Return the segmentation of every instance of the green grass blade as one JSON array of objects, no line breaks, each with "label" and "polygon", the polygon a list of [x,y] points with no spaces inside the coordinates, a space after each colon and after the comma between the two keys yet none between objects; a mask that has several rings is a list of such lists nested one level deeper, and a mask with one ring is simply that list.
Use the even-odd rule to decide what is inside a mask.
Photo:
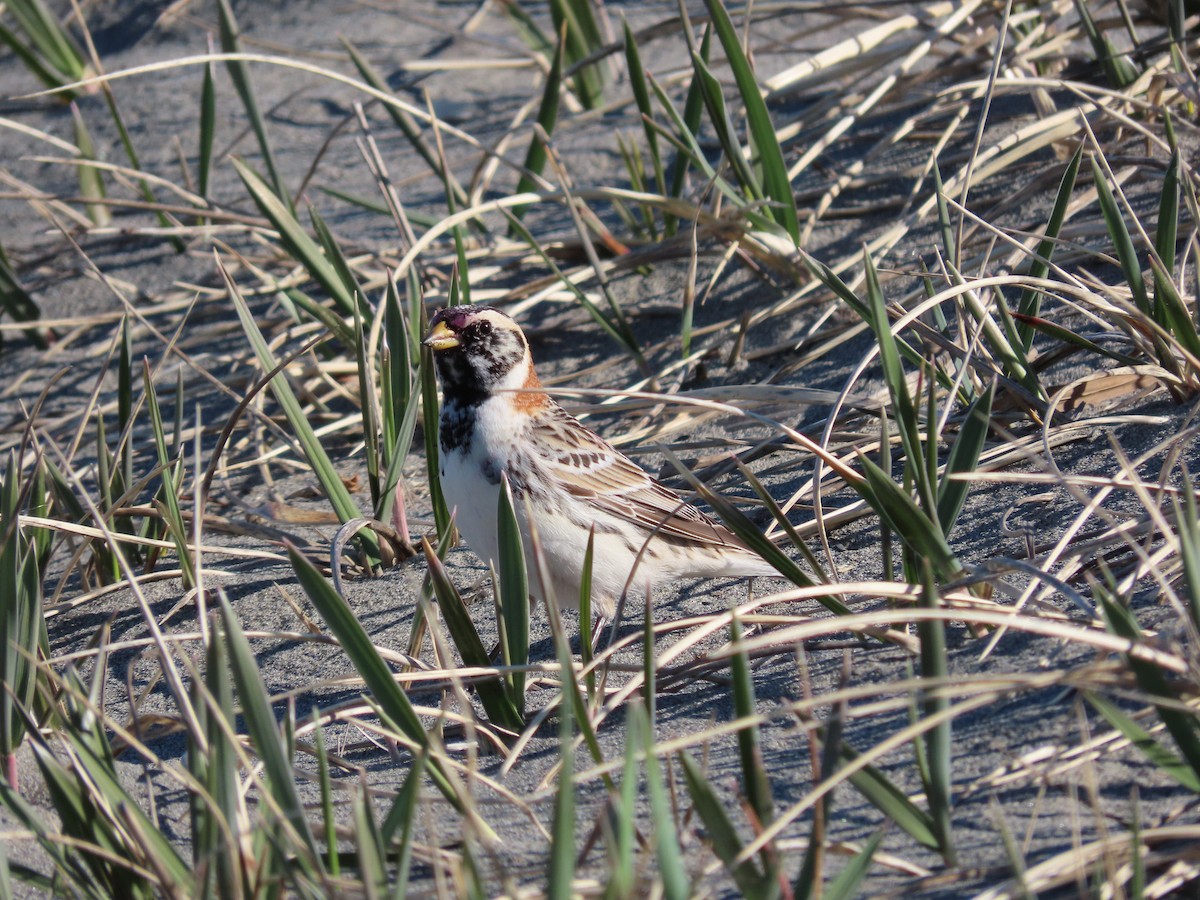
[{"label": "green grass blade", "polygon": [[[744,793],[761,826],[769,824],[774,819],[773,796],[771,786],[763,761],[760,735],[757,725],[751,724],[738,729],[737,738],[742,770]],[[742,719],[748,719],[758,714],[752,676],[748,658],[741,648],[742,636],[741,621],[734,611],[730,626],[730,642],[735,651],[731,655],[731,684],[735,717]]]},{"label": "green grass blade", "polygon": [[[537,115],[537,122],[548,137],[552,134],[558,118],[565,46],[565,40],[562,40],[555,51],[543,90],[542,98]],[[546,147],[535,130],[531,137],[530,142],[523,165],[524,171],[518,181],[515,194],[536,190],[538,186],[533,176],[540,176],[545,167],[548,156]],[[512,208],[511,215],[518,219],[522,218],[529,205],[520,205]]]},{"label": "green grass blade", "polygon": [[1132,718],[1102,696],[1089,691],[1083,695],[1097,711],[1156,767],[1192,792],[1200,793],[1200,774],[1174,754],[1164,748]]},{"label": "green grass blade", "polygon": [[[574,877],[576,852],[575,839],[576,814],[574,774],[574,733],[573,718],[574,706],[569,696],[575,689],[564,686],[563,698],[558,707],[559,725],[558,739],[561,769],[555,800],[547,869],[547,897],[557,900],[569,900],[572,896],[572,882]],[[564,669],[562,677],[567,680],[572,678],[571,669]]]},{"label": "green grass blade", "polygon": [[718,138],[726,157],[734,171],[745,195],[743,201],[757,202],[765,199],[762,187],[747,160],[736,134],[726,106],[720,83],[697,53],[693,53],[692,59],[695,79],[700,86],[704,103],[709,115],[709,120]]},{"label": "green grass blade", "polygon": [[866,480],[853,486],[881,517],[888,527],[892,529],[917,556],[931,560],[938,578],[950,580],[962,576],[962,567],[950,548],[940,527],[930,519],[906,491],[885,475],[877,465],[864,456],[859,458]]},{"label": "green grass blade", "polygon": [[45,58],[47,62],[71,81],[78,81],[85,77],[87,68],[83,54],[78,45],[63,27],[55,14],[40,0],[11,0],[5,6],[13,14],[34,48]]},{"label": "green grass blade", "polygon": [[830,884],[826,888],[822,894],[823,900],[848,900],[860,896],[858,888],[869,869],[874,856],[884,836],[885,831],[877,831]]},{"label": "green grass blade", "polygon": [[205,64],[201,91],[197,189],[200,196],[207,198],[210,184],[213,160],[213,153],[216,130],[216,96],[213,67],[211,61]]},{"label": "green grass blade", "polygon": [[[287,547],[289,559],[303,589],[335,636],[382,712],[388,716],[418,748],[428,749],[428,738],[407,696],[396,683],[389,668],[380,655],[362,625],[349,607],[311,562],[290,542]],[[453,806],[461,811],[461,802],[448,777],[435,760],[430,775]]]},{"label": "green grass blade", "polygon": [[439,539],[450,538],[452,531],[452,512],[447,506],[441,486],[439,461],[439,409],[432,351],[422,344],[420,352],[420,364],[421,406],[423,414],[423,429],[428,479],[436,528]]},{"label": "green grass blade", "polygon": [[[874,806],[890,820],[920,844],[932,850],[939,850],[939,843],[933,822],[929,815],[920,809],[893,783],[876,768],[868,765],[847,776],[847,780]],[[844,763],[854,763],[860,755],[845,742],[840,741],[840,755]]]},{"label": "green grass blade", "polygon": [[[277,372],[270,380],[271,393],[282,408],[306,458],[339,520],[344,524],[361,515],[345,484],[330,460],[283,372]],[[278,363],[240,292],[224,268],[220,266],[226,286],[244,330],[264,371],[269,372],[277,368]],[[356,537],[365,554],[369,566],[377,566],[379,561],[379,547],[377,538],[368,530],[360,530]]]},{"label": "green grass blade", "polygon": [[175,546],[180,566],[183,572],[184,588],[189,589],[195,585],[195,566],[188,540],[188,528],[184,521],[179,503],[180,487],[176,482],[175,462],[169,454],[161,412],[148,359],[143,360],[143,380],[149,414],[158,456],[162,489],[161,494],[168,513],[165,524]]},{"label": "green grass blade", "polygon": [[[652,82],[659,100],[676,124],[683,147],[677,147],[671,167],[671,180],[669,196],[676,198],[682,196],[689,164],[696,157],[682,148],[696,144],[705,103],[699,80],[693,78],[687,92],[682,117],[677,113],[670,101],[657,85]],[[706,65],[710,58],[712,30],[710,24],[704,28],[698,53]],[[664,227],[667,238],[675,234],[676,220],[674,216],[666,216]]]},{"label": "green grass blade", "polygon": [[336,267],[304,230],[296,219],[290,205],[279,198],[259,175],[241,160],[233,159],[233,165],[257,206],[279,233],[281,243],[290,255],[305,267],[309,274],[335,302],[343,316],[350,316],[358,302],[353,288],[349,288],[339,275]]},{"label": "green grass blade", "polygon": [[[927,755],[929,776],[926,785],[926,794],[941,853],[949,865],[953,865],[954,855],[951,832],[952,782],[952,720],[947,718],[925,732],[923,738]],[[922,677],[945,681],[948,677],[947,654],[944,622],[935,618],[917,622]],[[929,561],[922,561],[922,588],[920,604],[922,608],[936,610],[942,607]],[[929,718],[941,715],[949,708],[949,698],[924,689],[920,691],[923,716]]]},{"label": "green grass blade", "polygon": [[1182,563],[1189,605],[1188,610],[1194,626],[1200,630],[1200,511],[1197,507],[1196,494],[1191,476],[1186,467],[1181,467],[1181,479],[1180,494],[1183,500],[1182,506],[1177,498],[1173,499],[1176,529],[1180,544],[1179,555]]},{"label": "green grass blade", "polygon": [[319,872],[321,868],[320,853],[307,819],[297,788],[294,771],[283,741],[260,670],[232,607],[223,592],[219,592],[220,612],[233,680],[237,687],[245,721],[256,752],[263,764],[269,789],[280,811],[290,825],[296,842],[295,849],[303,851],[297,858],[301,865]]},{"label": "green grass blade", "polygon": [[[428,539],[422,537],[422,547],[428,564],[434,592],[449,634],[467,667],[489,668],[492,663],[467,608]],[[518,732],[524,727],[524,717],[503,684],[493,677],[474,682],[479,698],[491,720],[501,727]]]},{"label": "green grass blade", "polygon": [[659,193],[665,195],[667,191],[665,173],[660,150],[657,131],[653,126],[653,113],[644,68],[632,29],[626,20],[623,24],[624,47],[628,76],[637,109],[642,119],[643,127]]},{"label": "green grass blade", "polygon": [[737,862],[743,846],[727,813],[725,802],[720,799],[697,763],[686,751],[678,755],[687,788],[697,814],[704,825],[717,857],[723,862],[742,895],[746,897],[763,897],[771,895],[771,889],[776,886],[772,879],[764,874],[749,860]]},{"label": "green grass blade", "polygon": [[1119,206],[1103,169],[1093,156],[1092,165],[1094,181],[1102,214],[1127,283],[1131,291],[1136,307],[1147,316],[1154,318],[1147,294],[1142,271],[1132,239]]},{"label": "green grass blade", "polygon": [[[40,310],[37,304],[21,284],[16,272],[11,265],[1,246],[0,249],[0,308],[18,322],[36,323],[40,316]],[[26,337],[39,349],[44,350],[49,346],[42,328],[32,327],[23,331]]]},{"label": "green grass blade", "polygon": [[[529,654],[529,624],[530,618],[528,577],[520,529],[513,504],[511,488],[504,475],[497,509],[499,554],[499,597],[503,627],[503,643],[506,665],[521,667],[527,665]],[[525,672],[511,672],[508,678],[513,702],[523,719],[525,707]]]},{"label": "green grass blade", "polygon": [[[645,757],[646,784],[649,801],[658,873],[661,880],[663,895],[668,900],[687,900],[693,895],[680,844],[675,819],[658,760],[654,753],[654,736],[645,707],[634,701],[626,706],[631,730],[630,745],[641,749]],[[641,740],[635,740],[634,730]]]},{"label": "green grass blade", "polygon": [[[1162,670],[1153,663],[1127,654],[1126,661],[1148,701],[1154,704],[1160,717],[1174,741],[1183,758],[1193,772],[1200,776],[1200,739],[1197,735],[1197,723],[1195,713],[1184,713],[1171,702],[1177,699],[1177,692],[1171,689]],[[1111,632],[1139,644],[1144,638],[1131,612],[1111,596],[1107,590],[1097,588],[1106,623]]]},{"label": "green grass blade", "polygon": [[[76,168],[81,196],[85,198],[87,215],[95,225],[104,226],[111,222],[111,211],[105,202],[106,194],[102,172],[94,166],[81,165]],[[82,160],[97,160],[95,148],[88,129],[77,105],[73,101],[71,107],[74,129],[74,140]]]},{"label": "green grass blade", "polygon": [[[264,120],[259,109],[251,78],[246,64],[239,60],[228,60],[226,64],[227,71],[241,100],[250,124],[258,142],[265,166],[276,196],[281,199],[289,214],[294,215],[293,201],[279,171],[268,136]],[[221,48],[224,53],[233,54],[241,52],[239,28],[228,0],[218,0],[219,28]]]},{"label": "green grass blade", "polygon": [[985,444],[990,425],[991,411],[995,393],[995,381],[968,407],[958,434],[952,446],[946,462],[944,474],[938,485],[937,510],[938,520],[945,536],[949,536],[956,522],[971,486],[970,482],[951,477],[974,472]]},{"label": "green grass blade", "polygon": [[917,408],[908,387],[897,342],[892,330],[884,296],[873,260],[865,249],[863,255],[870,317],[867,321],[875,334],[879,349],[879,357],[885,383],[888,389],[894,418],[900,435],[906,462],[905,474],[911,474],[927,518],[936,515],[935,487],[927,476],[927,471],[922,462],[925,457]]},{"label": "green grass blade", "polygon": [[550,0],[549,6],[556,32],[563,36],[567,51],[566,58],[576,71],[573,77],[575,93],[586,109],[596,109],[602,99],[604,76],[599,63],[580,64],[583,60],[605,46],[592,7],[592,0]]},{"label": "green grass blade", "polygon": [[[1082,159],[1083,148],[1081,144],[1066,167],[1057,192],[1053,208],[1041,241],[1029,268],[1029,278],[1042,279],[1048,275],[1052,256],[1057,245],[1057,240],[1066,217]],[[1037,317],[1040,312],[1040,306],[1043,295],[1041,291],[1030,288],[1023,291],[1016,308],[1024,317]],[[1034,331],[1028,322],[1019,322],[1017,327],[1027,352],[1032,346]]]},{"label": "green grass blade", "polygon": [[774,202],[770,212],[792,239],[793,243],[798,242],[799,230],[795,201],[783,156],[770,116],[752,68],[742,48],[737,32],[721,0],[706,0],[713,28],[721,42],[734,75],[746,112],[751,145],[762,172],[762,186],[764,195]]}]

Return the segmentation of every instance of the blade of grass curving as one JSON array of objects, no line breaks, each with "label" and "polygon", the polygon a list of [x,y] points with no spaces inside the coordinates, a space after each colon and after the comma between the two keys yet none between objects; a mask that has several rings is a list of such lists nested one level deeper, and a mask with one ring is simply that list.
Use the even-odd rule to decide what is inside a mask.
[{"label": "blade of grass curving", "polygon": [[744,52],[736,30],[721,0],[705,0],[712,26],[723,46],[745,108],[751,146],[762,173],[762,189],[765,196],[774,202],[770,210],[776,221],[789,235],[794,243],[798,242],[799,230],[795,200],[783,155],[775,130],[751,65]]},{"label": "blade of grass curving", "polygon": [[1200,794],[1200,774],[1177,756],[1163,747],[1133,719],[1105,698],[1091,691],[1085,691],[1083,696],[1099,713],[1155,766],[1187,789]]},{"label": "blade of grass curving", "polygon": [[[339,596],[311,562],[292,543],[286,542],[286,548],[290,562],[303,589],[324,620],[371,693],[373,700],[421,752],[427,752],[429,740],[407,696],[399,686],[365,630],[344,599]],[[431,777],[452,805],[461,812],[462,804],[449,777],[435,758],[432,764]]]},{"label": "blade of grass curving", "polygon": [[176,482],[176,461],[171,458],[167,446],[161,412],[148,359],[143,359],[143,380],[148,412],[153,432],[158,458],[162,490],[160,494],[166,507],[165,524],[175,546],[181,570],[185,589],[191,589],[195,584],[195,565],[188,539],[188,531],[179,502],[179,486]]},{"label": "blade of grass curving", "polygon": [[[1153,704],[1185,761],[1196,774],[1200,776],[1200,739],[1196,732],[1196,717],[1194,712],[1183,712],[1177,707],[1178,693],[1170,687],[1162,670],[1151,662],[1126,654],[1126,662],[1149,702]],[[1099,597],[1106,624],[1111,632],[1136,643],[1140,643],[1145,639],[1131,612],[1115,599],[1108,589],[1097,584],[1095,592]]]},{"label": "blade of grass curving", "polygon": [[969,481],[953,477],[974,472],[986,441],[991,421],[991,413],[996,387],[995,381],[968,407],[958,434],[947,458],[943,476],[938,484],[937,515],[944,535],[948,538],[957,520],[971,486]]},{"label": "blade of grass curving", "polygon": [[[344,316],[351,316],[355,307],[360,301],[355,296],[354,288],[347,285],[340,276],[336,267],[304,230],[296,219],[291,206],[280,199],[259,175],[244,162],[234,158],[233,165],[258,208],[279,233],[281,243],[291,256],[296,259],[333,300]],[[369,309],[364,311],[365,316],[372,314]]]},{"label": "blade of grass curving", "polygon": [[1027,317],[1017,313],[1012,314],[1018,325],[1027,324],[1031,330],[1039,332],[1060,341],[1106,358],[1112,359],[1124,365],[1142,365],[1145,360],[1109,349],[1069,330],[1062,326],[1040,317]]},{"label": "blade of grass curving", "polygon": [[696,761],[685,750],[678,754],[686,785],[696,811],[704,825],[715,853],[724,864],[742,896],[756,898],[772,896],[777,885],[769,875],[765,875],[749,860],[738,861],[743,844],[726,812],[726,805],[718,796]]},{"label": "blade of grass curving", "polygon": [[[548,71],[536,120],[547,136],[552,134],[558,118],[564,56],[566,39],[564,35],[560,40]],[[547,150],[535,128],[523,164],[523,170],[514,193],[518,194],[538,189],[535,176],[540,176],[544,169],[548,158]],[[511,218],[522,219],[529,206],[523,204],[511,208]],[[510,217],[510,235],[512,232],[512,221]]]},{"label": "blade of grass curving", "polygon": [[[344,482],[338,474],[288,382],[285,373],[279,371],[270,381],[271,392],[282,408],[307,460],[339,520],[343,524],[359,517],[360,513]],[[269,372],[277,368],[278,363],[240,292],[218,257],[217,264],[244,330],[264,371]],[[360,530],[356,536],[370,568],[379,564],[379,547],[377,538],[368,530]]]},{"label": "blade of grass curving", "polygon": [[[916,739],[924,741],[928,765],[928,779],[925,785],[925,791],[940,851],[948,865],[955,865],[951,830],[952,788],[951,764],[952,760],[952,720],[947,718]],[[922,619],[917,624],[920,647],[921,672],[923,679],[935,679],[946,684],[948,677],[947,654],[944,622],[939,619]],[[941,605],[931,564],[924,559],[921,564],[922,588],[920,602],[922,608],[937,610]],[[949,707],[949,698],[943,694],[922,688],[919,693],[923,716],[930,718],[943,714]]]},{"label": "blade of grass curving", "polygon": [[[1045,279],[1049,272],[1051,259],[1058,242],[1058,237],[1067,214],[1083,154],[1083,147],[1081,143],[1064,171],[1043,237],[1036,250],[1036,256],[1031,260],[1028,273],[1031,280]],[[1039,317],[1043,291],[1027,288],[1022,292],[1016,307],[1022,317]],[[1032,346],[1034,330],[1028,321],[1019,321],[1017,327],[1027,352]]]},{"label": "blade of grass curving", "polygon": [[[513,504],[512,492],[506,475],[502,475],[497,515],[499,558],[499,599],[501,611],[502,637],[506,666],[521,667],[527,666],[529,655],[529,587],[520,529]],[[525,711],[525,689],[526,675],[523,670],[510,672],[507,678],[512,701],[523,720]]]},{"label": "blade of grass curving", "polygon": [[320,850],[311,831],[297,787],[295,774],[254,655],[229,602],[223,591],[218,591],[219,608],[233,681],[237,688],[246,724],[256,753],[263,764],[269,790],[280,812],[289,824],[296,852],[295,860],[310,877],[319,875],[323,869]]},{"label": "blade of grass curving", "polygon": [[369,318],[374,312],[366,298],[366,294],[352,270],[349,263],[325,221],[316,208],[309,204],[308,210],[313,229],[324,252],[324,258],[330,265],[344,289],[344,293],[355,300],[346,311],[350,315],[355,309],[364,318]]},{"label": "blade of grass curving", "polygon": [[649,802],[658,874],[661,879],[663,896],[669,900],[685,900],[693,896],[684,860],[672,807],[654,749],[654,737],[645,707],[635,699],[626,705],[631,737],[626,752],[634,752],[633,747],[644,753],[647,791]]},{"label": "blade of grass curving", "polygon": [[[259,109],[252,81],[245,63],[239,60],[226,60],[227,71],[241,100],[251,127],[256,137],[276,197],[280,199],[290,215],[294,216],[294,204],[279,171],[268,136],[264,120]],[[227,54],[241,53],[240,31],[228,0],[218,0],[219,30],[222,51]]]},{"label": "blade of grass curving", "polygon": [[[429,569],[434,593],[450,636],[466,667],[489,668],[492,663],[466,606],[429,541],[423,537],[421,544]],[[491,720],[501,727],[520,733],[524,726],[524,717],[503,683],[499,679],[488,677],[474,682],[479,698]]]}]

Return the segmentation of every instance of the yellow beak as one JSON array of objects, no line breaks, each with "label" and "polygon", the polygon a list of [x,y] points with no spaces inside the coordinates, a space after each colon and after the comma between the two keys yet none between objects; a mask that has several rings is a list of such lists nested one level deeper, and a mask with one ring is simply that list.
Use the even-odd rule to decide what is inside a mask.
[{"label": "yellow beak", "polygon": [[459,339],[446,323],[443,321],[436,324],[423,343],[435,352],[454,348],[460,345]]}]

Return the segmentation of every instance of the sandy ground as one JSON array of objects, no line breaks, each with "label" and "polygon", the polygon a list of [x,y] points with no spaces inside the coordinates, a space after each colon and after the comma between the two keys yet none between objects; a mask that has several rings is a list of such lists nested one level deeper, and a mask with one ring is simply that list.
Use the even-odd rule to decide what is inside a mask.
[{"label": "sandy ground", "polygon": [[[955,831],[961,866],[952,879],[920,881],[922,896],[961,896],[1012,874],[1001,830],[1014,834],[1028,866],[1127,822],[1131,793],[1139,791],[1143,824],[1197,821],[1189,799],[1131,750],[1103,746],[1094,757],[1070,757],[1103,723],[1090,722],[1076,691],[1058,685],[1012,693],[955,721]],[[11,332],[0,356],[0,411],[11,433],[53,374],[62,373],[41,412],[45,423],[67,422],[96,386],[123,304],[92,272],[89,258],[133,306],[148,309],[182,285],[218,285],[210,239],[194,239],[181,256],[159,241],[125,233],[145,215],[119,212],[107,232],[76,236],[87,260],[28,203],[0,198],[0,241],[49,319],[61,318],[59,346],[42,353]],[[517,109],[537,97],[539,79],[529,69],[464,70],[421,77],[400,67],[425,58],[458,59],[508,55],[516,40],[504,19],[492,14],[471,41],[450,31],[474,11],[467,3],[248,2],[235,6],[248,47],[351,72],[336,36],[348,37],[412,100],[427,90],[438,113],[488,144],[499,139]],[[323,210],[344,245],[377,251],[400,246],[389,221],[334,201],[320,187],[373,196],[375,187],[355,145],[351,90],[295,71],[257,65],[253,73],[285,178],[295,186],[308,177],[307,199]],[[147,170],[179,181],[178,155],[195,161],[202,70],[194,65],[120,81],[116,92]],[[98,50],[110,71],[202,52],[216,16],[213,4],[198,1],[170,25],[156,22],[164,3],[101,3],[89,13]],[[543,373],[571,386],[619,388],[634,380],[632,366],[590,369],[612,356],[612,347],[577,309],[542,305],[524,314]],[[250,356],[225,301],[202,293],[180,347],[234,389],[230,396],[183,365],[188,400],[213,424],[231,412]],[[812,786],[807,744],[779,704],[802,694],[798,660],[775,656],[755,671],[759,703],[772,717],[763,731],[764,756],[780,810],[800,800]],[[990,485],[974,495],[955,536],[957,551],[972,562],[1022,552],[1022,537],[1000,535],[1001,517],[1041,537],[1055,536],[1071,512],[1061,498],[1016,507],[1032,490]],[[353,672],[344,654],[321,643],[273,640],[254,643],[263,675],[273,693],[305,688],[295,699],[297,716],[354,697],[355,689],[329,683]],[[304,626],[281,595],[285,591],[307,608],[287,562],[244,561],[212,555],[213,580],[227,591],[247,632],[303,632]],[[981,643],[956,630],[951,636],[952,669],[963,676],[1066,671],[1091,660],[1091,652],[1050,640],[1010,633],[984,661]],[[418,560],[376,579],[348,579],[345,596],[378,645],[404,646],[425,564]],[[620,277],[613,286],[646,344],[673,333],[684,261]],[[811,689],[819,694],[842,682],[883,684],[908,676],[908,657],[895,649],[868,644],[806,653]],[[147,635],[143,617],[123,591],[59,613],[50,620],[51,645],[57,654],[83,648],[106,622],[115,641],[134,641]],[[481,808],[504,842],[486,864],[528,886],[540,884],[545,846],[517,807],[481,789]],[[692,735],[732,717],[728,686],[693,680],[665,691],[658,701],[658,738]],[[621,183],[612,120],[597,116],[577,122],[555,137],[578,183]],[[760,381],[792,357],[754,353],[807,330],[822,310],[802,308],[769,333],[750,333],[744,361],[707,366],[705,386]],[[443,194],[377,109],[368,111],[393,178],[410,212],[439,214]],[[43,98],[19,99],[38,87],[10,55],[1,57],[0,114],[70,141],[70,111]],[[213,500],[227,517],[278,496],[303,507],[311,475],[278,466],[271,486],[252,468],[220,484]],[[745,583],[686,583],[659,590],[654,615],[659,623],[719,610],[747,597]],[[65,194],[75,193],[70,167],[33,161],[45,146],[8,128],[0,130],[2,166],[27,183]],[[143,795],[154,785],[156,813],[164,833],[187,843],[186,798],[162,772],[125,756],[121,770]],[[830,535],[842,579],[878,578],[882,571],[877,524],[862,520]],[[700,321],[718,321],[782,296],[781,290],[737,265],[722,278]],[[1113,427],[1112,434],[1134,456],[1177,432],[1190,412],[1157,396],[1140,404],[1141,422]],[[158,667],[153,658],[129,648],[111,657],[106,702],[123,719]],[[408,767],[348,728],[334,734],[372,787],[398,787]],[[255,160],[257,151],[226,75],[218,70],[218,149]],[[553,726],[540,731],[503,784],[519,796],[533,794],[558,755]],[[873,834],[882,817],[851,788],[838,790],[830,830],[834,841],[859,842]],[[1064,471],[1111,473],[1114,459],[1103,434],[1082,432],[1057,457]],[[853,246],[888,223],[884,215],[838,221],[819,229],[808,250],[819,256]],[[174,610],[183,593],[176,579],[146,585],[152,610],[169,632],[195,629],[194,608]],[[805,387],[837,392],[868,345],[859,337],[840,357],[804,371]],[[721,737],[705,746],[711,781],[731,797],[738,775],[736,743]],[[854,721],[846,736],[856,746],[869,747],[908,724],[902,708]],[[811,460],[775,458],[765,475],[775,496],[786,496],[811,473]],[[122,160],[100,98],[79,105],[105,158]],[[893,828],[883,843],[885,852],[938,873],[941,862]],[[247,214],[254,212],[228,162],[221,164],[212,193]],[[911,889],[906,873],[876,865],[862,895],[881,896]],[[907,745],[884,759],[882,768],[908,791],[919,792]],[[461,585],[482,584],[483,571],[468,548],[451,553],[452,570]],[[599,781],[580,790],[580,846],[603,799]],[[429,517],[420,458],[407,467],[418,525]],[[682,59],[677,41],[658,41],[647,52],[647,65],[663,71]],[[35,804],[49,806],[32,761],[22,758],[22,791]],[[363,473],[361,451],[338,442],[329,448],[347,476]],[[606,755],[620,755],[626,734],[619,718],[608,721],[599,735]],[[426,840],[454,843],[430,791]],[[136,351],[160,365],[163,345],[145,328],[135,330]],[[667,7],[609,4],[637,22],[659,21]],[[534,657],[554,657],[541,611],[534,618]],[[168,765],[180,762],[184,742],[167,736],[152,745]],[[136,702],[140,714],[171,707],[160,685]],[[271,548],[263,536],[211,536],[220,545]],[[179,322],[180,311],[155,311],[149,321],[168,335]],[[794,61],[789,54],[763,52],[757,62],[768,73]],[[792,424],[820,420],[826,409],[818,402],[797,409]],[[592,851],[581,872],[603,880],[604,854]],[[19,841],[9,846],[10,857],[37,865],[38,854]],[[330,540],[332,527],[295,532],[319,547]],[[452,141],[447,150],[468,172],[476,157]],[[488,641],[491,604],[480,590],[479,621]],[[717,894],[733,891],[718,870],[705,879]],[[808,835],[807,815],[784,834],[792,841]],[[175,385],[177,361],[160,372],[160,385]],[[431,890],[431,870],[417,864],[413,878]],[[501,760],[484,757],[481,770],[496,776]],[[641,628],[636,611],[622,624],[622,634]],[[1148,601],[1145,624],[1167,618]],[[551,805],[543,798],[533,812],[548,823]],[[116,389],[111,373],[102,383],[102,402]],[[700,260],[703,278],[717,265],[712,254]],[[735,496],[747,488],[729,479],[720,487]],[[549,690],[534,688],[532,708],[549,698]],[[765,581],[752,587],[759,595],[784,585]],[[650,452],[638,458],[653,469],[660,461]],[[738,425],[720,421],[710,429],[727,433]],[[797,603],[789,611],[824,615]],[[882,160],[899,171],[908,160]]]}]

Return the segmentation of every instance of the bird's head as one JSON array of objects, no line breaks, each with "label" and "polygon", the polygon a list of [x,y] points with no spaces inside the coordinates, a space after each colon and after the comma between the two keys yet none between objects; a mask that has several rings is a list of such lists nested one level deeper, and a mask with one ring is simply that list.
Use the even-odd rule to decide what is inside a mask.
[{"label": "bird's head", "polygon": [[447,395],[462,400],[478,402],[499,390],[518,390],[538,387],[527,342],[520,328],[510,317],[496,309],[484,306],[457,306],[441,310],[433,318],[424,344],[432,349],[443,389]]}]

